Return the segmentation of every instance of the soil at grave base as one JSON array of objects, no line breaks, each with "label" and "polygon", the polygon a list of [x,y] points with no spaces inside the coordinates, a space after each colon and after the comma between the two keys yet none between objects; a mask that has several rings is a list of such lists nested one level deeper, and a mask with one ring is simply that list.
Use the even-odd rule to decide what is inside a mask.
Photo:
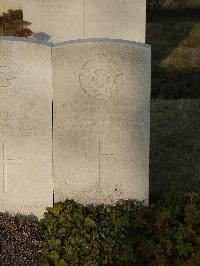
[{"label": "soil at grave base", "polygon": [[23,216],[13,216],[6,213],[0,213],[0,265],[13,266],[22,266],[38,265],[41,257],[43,244],[43,237],[39,227],[38,222],[33,220],[29,217]]}]

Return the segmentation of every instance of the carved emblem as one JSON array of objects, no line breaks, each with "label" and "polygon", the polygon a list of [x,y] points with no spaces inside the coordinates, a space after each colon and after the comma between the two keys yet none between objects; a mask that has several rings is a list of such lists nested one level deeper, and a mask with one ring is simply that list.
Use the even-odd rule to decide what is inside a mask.
[{"label": "carved emblem", "polygon": [[116,79],[120,76],[122,76],[122,72],[119,66],[112,60],[108,58],[94,58],[96,59],[91,59],[86,62],[83,66],[79,77],[81,87],[86,94],[91,97],[95,97],[101,99],[114,96],[117,95],[117,91],[118,89]]}]

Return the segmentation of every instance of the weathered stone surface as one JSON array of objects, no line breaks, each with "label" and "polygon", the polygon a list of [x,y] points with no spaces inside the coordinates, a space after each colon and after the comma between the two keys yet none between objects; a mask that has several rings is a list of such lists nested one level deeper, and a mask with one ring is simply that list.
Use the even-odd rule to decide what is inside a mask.
[{"label": "weathered stone surface", "polygon": [[52,83],[51,60],[51,51],[50,47],[23,41],[13,41],[0,39],[0,211],[7,211],[14,213],[33,214],[41,218],[46,207],[52,205],[52,193],[53,189],[52,174],[52,118],[51,114],[52,102]]},{"label": "weathered stone surface", "polygon": [[86,0],[85,7],[85,38],[107,38],[116,39],[131,40],[145,43],[146,19],[146,0],[90,0]]},{"label": "weathered stone surface", "polygon": [[95,42],[91,41],[68,43],[53,48],[53,73],[54,95],[54,170],[55,202],[70,198],[85,203],[113,203],[120,199],[136,199],[148,201],[149,175],[149,129],[150,83],[150,47],[132,42],[99,40]]},{"label": "weathered stone surface", "polygon": [[23,7],[24,20],[28,21],[31,23],[30,27],[33,32],[36,33],[40,32],[49,35],[50,41],[56,42],[60,42],[66,40],[66,39],[70,40],[83,38],[84,26],[84,9],[83,0],[30,0],[24,2]]},{"label": "weathered stone surface", "polygon": [[24,1],[23,7],[24,19],[32,23],[30,27],[34,33],[42,32],[48,34],[53,43],[71,40],[93,38],[106,38],[130,40],[141,42],[145,42],[146,16],[146,0],[66,0],[30,0],[28,1]]}]

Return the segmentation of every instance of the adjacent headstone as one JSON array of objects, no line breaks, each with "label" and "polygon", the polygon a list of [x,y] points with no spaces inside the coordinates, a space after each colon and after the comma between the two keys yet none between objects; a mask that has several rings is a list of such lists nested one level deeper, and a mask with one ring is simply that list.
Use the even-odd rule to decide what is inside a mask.
[{"label": "adjacent headstone", "polygon": [[85,38],[107,38],[116,39],[131,40],[139,42],[145,42],[146,21],[146,0],[89,0],[85,0]]},{"label": "adjacent headstone", "polygon": [[25,20],[31,23],[30,28],[34,33],[39,33],[37,32],[48,34],[51,42],[60,42],[66,40],[66,39],[71,40],[77,39],[84,38],[83,31],[84,33],[84,9],[83,0],[31,0],[27,1],[24,1],[23,8],[23,15]]},{"label": "adjacent headstone", "polygon": [[146,0],[69,0],[31,0],[27,1],[24,1],[23,8],[24,20],[33,23],[29,26],[34,33],[43,32],[50,36],[50,40],[55,43],[70,40],[93,38],[106,38],[117,39],[132,40],[140,42],[145,42],[146,18]]},{"label": "adjacent headstone", "polygon": [[53,191],[52,170],[52,85],[51,58],[51,51],[50,47],[23,41],[13,41],[0,39],[0,212],[7,211],[11,213],[32,214],[40,218],[43,214],[46,207],[51,206],[53,199],[52,195]]},{"label": "adjacent headstone", "polygon": [[22,9],[23,5],[23,0],[0,0],[0,16],[4,11],[6,14],[9,9],[16,10]]},{"label": "adjacent headstone", "polygon": [[120,199],[135,199],[148,201],[149,181],[149,131],[150,81],[151,55],[149,46],[132,42],[120,41],[91,40],[66,44],[53,48],[53,73],[54,95],[54,131],[53,148],[54,154],[53,163],[55,201],[63,201],[69,198],[86,204],[91,203],[113,203]]}]

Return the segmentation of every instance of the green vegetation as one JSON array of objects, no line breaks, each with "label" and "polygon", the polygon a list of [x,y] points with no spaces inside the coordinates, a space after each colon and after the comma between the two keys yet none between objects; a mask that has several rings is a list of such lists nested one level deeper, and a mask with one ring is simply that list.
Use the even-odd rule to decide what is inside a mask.
[{"label": "green vegetation", "polygon": [[41,220],[41,225],[45,238],[45,243],[41,265],[56,265],[60,266],[69,265],[170,265],[200,265],[200,195],[192,193],[186,196],[181,204],[162,205],[158,204],[145,207],[136,202],[130,201],[120,201],[114,206],[106,206],[100,205],[96,207],[92,206],[84,206],[68,200],[63,203],[56,204],[53,208],[49,208],[43,220]]}]

